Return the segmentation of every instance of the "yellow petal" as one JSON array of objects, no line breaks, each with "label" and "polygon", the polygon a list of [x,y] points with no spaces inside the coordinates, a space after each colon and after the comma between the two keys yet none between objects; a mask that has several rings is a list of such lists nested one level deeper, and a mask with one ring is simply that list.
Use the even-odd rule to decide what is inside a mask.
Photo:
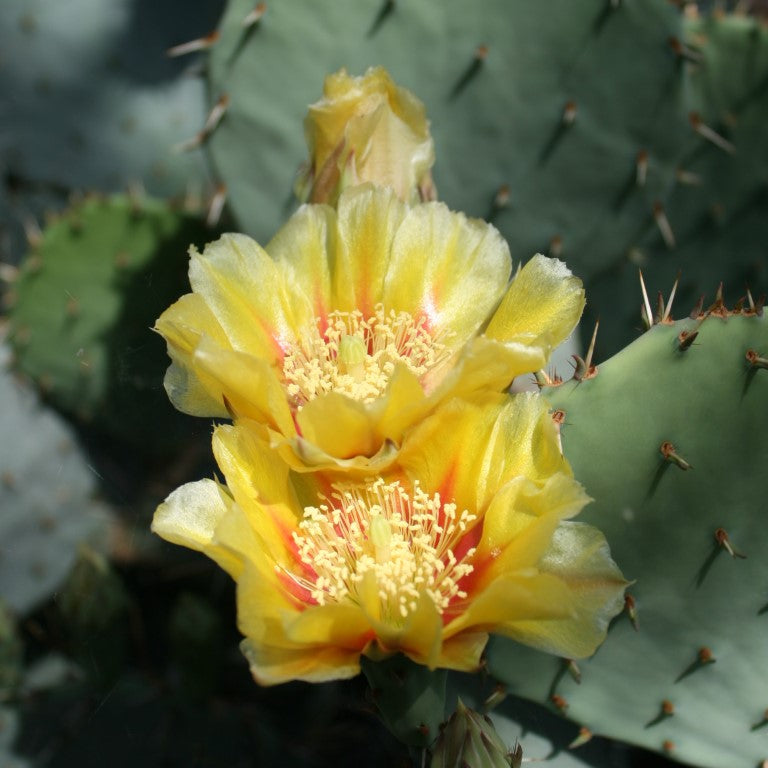
[{"label": "yellow petal", "polygon": [[192,369],[196,377],[212,398],[217,398],[226,405],[227,410],[239,418],[252,419],[274,427],[284,434],[292,434],[294,430],[293,421],[282,384],[275,370],[266,360],[219,346],[204,337],[195,351],[192,361]]},{"label": "yellow petal", "polygon": [[318,683],[334,680],[351,678],[360,673],[359,651],[352,651],[331,646],[311,646],[299,648],[293,648],[280,645],[278,636],[276,644],[255,644],[247,639],[242,642],[240,648],[249,663],[251,672],[255,680],[261,685],[268,686],[295,680]]},{"label": "yellow petal", "polygon": [[336,254],[336,211],[328,206],[321,205],[305,206],[300,208],[286,223],[266,247],[267,253],[276,261],[290,266],[294,283],[291,289],[297,289],[311,301],[314,318],[325,318],[329,312],[336,308],[331,305],[331,280],[330,265]]},{"label": "yellow petal", "polygon": [[544,400],[537,395],[525,393],[512,397],[494,393],[485,393],[470,400],[454,399],[438,408],[432,415],[413,428],[404,442],[398,461],[411,476],[418,478],[424,487],[440,489],[444,498],[454,499],[459,507],[483,512],[498,489],[516,477],[523,476],[533,481],[544,479],[557,472],[569,472],[568,466],[559,451],[556,434]]},{"label": "yellow petal", "polygon": [[303,438],[327,454],[344,460],[356,456],[370,456],[376,453],[381,446],[370,412],[363,403],[336,392],[331,392],[307,403],[297,415],[296,420]]},{"label": "yellow petal", "polygon": [[159,505],[154,515],[151,528],[153,532],[170,542],[196,550],[205,554],[216,562],[236,580],[243,569],[243,558],[217,540],[217,528],[226,516],[231,515],[242,528],[246,528],[244,518],[233,510],[233,502],[224,489],[212,480],[203,480],[183,485],[170,494],[163,504]]},{"label": "yellow petal", "polygon": [[488,571],[488,579],[499,573],[536,565],[550,547],[555,530],[563,519],[577,514],[590,501],[581,485],[567,475],[559,473],[547,479],[543,486],[533,483],[523,476],[514,479],[505,485],[495,496],[485,514],[482,539],[477,548],[477,558],[481,561],[492,556],[492,565]]},{"label": "yellow petal", "polygon": [[365,318],[372,316],[376,305],[383,301],[383,287],[390,265],[392,243],[406,213],[406,207],[391,190],[366,185],[348,190],[340,196],[338,207],[338,236],[333,278],[333,308],[340,311],[360,310]]},{"label": "yellow petal", "polygon": [[609,547],[602,533],[592,526],[583,523],[567,521],[561,524],[556,531],[551,545],[539,566],[543,573],[554,576],[568,586],[573,618],[564,622],[557,622],[547,629],[526,626],[518,638],[539,637],[541,642],[531,644],[569,658],[581,658],[591,655],[604,639],[610,619],[623,609],[624,591],[628,584],[610,555]]},{"label": "yellow petal", "polygon": [[203,298],[224,331],[233,349],[243,351],[272,363],[282,360],[284,347],[292,342],[303,328],[314,326],[314,312],[310,297],[304,295],[298,288],[291,267],[284,263],[278,264],[251,238],[238,234],[226,234],[213,243],[208,244],[202,254],[192,250],[189,273],[192,290]]},{"label": "yellow petal", "polygon": [[165,311],[157,321],[155,328],[166,340],[172,363],[165,374],[164,385],[170,399],[176,408],[191,415],[227,416],[223,401],[205,388],[194,372],[193,357],[194,351],[202,338],[207,337],[220,345],[228,346],[226,335],[213,314],[200,296],[196,294],[187,294]]},{"label": "yellow petal", "polygon": [[480,668],[482,654],[489,637],[486,632],[463,632],[444,640],[437,665],[439,667],[461,671],[474,672]]},{"label": "yellow petal", "polygon": [[453,335],[445,340],[451,346],[457,347],[467,341],[487,318],[502,296],[511,271],[511,260],[507,245],[497,230],[484,222],[466,218],[463,214],[452,212],[443,204],[428,203],[410,209],[398,231],[392,247],[392,260],[384,284],[383,301],[388,310],[405,311],[425,318],[431,331],[448,331]]},{"label": "yellow petal", "polygon": [[581,281],[572,275],[563,262],[537,254],[520,270],[513,280],[504,298],[485,331],[486,336],[504,341],[515,341],[545,348],[547,352],[567,338],[579,320],[585,304],[585,297]]},{"label": "yellow petal", "polygon": [[[501,391],[509,387],[515,377],[527,373],[540,370],[547,363],[542,349],[515,342],[504,343],[482,336],[478,336],[469,341],[459,355],[452,370],[438,384],[434,394],[436,398],[445,399],[449,397],[470,397],[483,390]],[[427,376],[425,384],[427,391],[431,389],[429,381],[431,377]]]}]

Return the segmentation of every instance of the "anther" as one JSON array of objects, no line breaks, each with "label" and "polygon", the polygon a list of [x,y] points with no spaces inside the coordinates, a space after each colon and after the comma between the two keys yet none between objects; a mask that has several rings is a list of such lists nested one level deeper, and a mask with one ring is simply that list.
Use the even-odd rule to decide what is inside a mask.
[{"label": "anther", "polygon": [[267,8],[266,3],[263,2],[259,2],[252,11],[245,16],[242,22],[242,28],[248,28],[259,22],[264,15]]},{"label": "anther", "polygon": [[706,665],[715,663],[716,660],[710,648],[704,646],[699,649],[697,653],[697,660],[700,665]]},{"label": "anther", "polygon": [[768,369],[768,359],[759,355],[756,350],[750,348],[746,351],[745,356],[747,361],[753,369],[758,369],[756,368]]},{"label": "anther", "polygon": [[167,49],[166,54],[169,57],[177,57],[195,52],[209,49],[217,42],[220,36],[218,30],[215,30],[206,36],[198,38],[182,44]]},{"label": "anther", "polygon": [[698,112],[692,112],[688,115],[691,126],[695,132],[714,145],[730,154],[735,154],[735,147],[734,145],[703,122]]},{"label": "anther", "polygon": [[747,559],[746,555],[738,551],[734,548],[726,531],[724,528],[720,527],[715,530],[714,537],[717,544],[730,554],[732,558]]},{"label": "anther", "polygon": [[664,441],[661,445],[659,449],[664,459],[676,465],[683,470],[687,470],[692,468],[692,465],[676,453],[675,446],[669,441]]},{"label": "anther", "polygon": [[474,52],[474,59],[479,63],[484,62],[487,58],[489,50],[488,46],[486,44],[478,45]]},{"label": "anther", "polygon": [[637,153],[636,160],[636,182],[638,186],[644,186],[646,182],[648,166],[648,152],[645,150],[641,150]]},{"label": "anther", "polygon": [[661,702],[661,710],[660,714],[664,717],[670,717],[675,714],[675,709],[673,704],[670,700],[666,699]]},{"label": "anther", "polygon": [[561,235],[556,235],[551,238],[549,246],[549,255],[554,258],[559,258],[562,254],[562,245],[563,243]]},{"label": "anther", "polygon": [[593,737],[593,733],[586,727],[582,726],[579,730],[578,734],[572,742],[568,745],[568,749],[575,749],[589,742]]},{"label": "anther", "polygon": [[627,593],[624,599],[624,609],[635,631],[638,631],[639,627],[637,608],[635,599],[631,594]]},{"label": "anther", "polygon": [[655,201],[653,205],[653,215],[657,226],[666,245],[669,249],[673,249],[676,244],[675,236],[670,223],[663,207],[659,201]]},{"label": "anther", "polygon": [[670,740],[665,740],[662,745],[663,750],[667,753],[672,753],[675,749],[675,743]]},{"label": "anther", "polygon": [[550,698],[550,700],[555,707],[563,714],[567,711],[569,706],[567,700],[562,696],[558,694],[553,694]]},{"label": "anther", "polygon": [[571,99],[565,105],[562,116],[562,121],[564,125],[569,126],[573,124],[577,115],[577,103]]}]

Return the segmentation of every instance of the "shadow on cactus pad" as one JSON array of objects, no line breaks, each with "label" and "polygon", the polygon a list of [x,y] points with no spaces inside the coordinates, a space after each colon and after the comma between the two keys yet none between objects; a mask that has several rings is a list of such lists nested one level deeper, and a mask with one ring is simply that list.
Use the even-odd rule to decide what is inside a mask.
[{"label": "shadow on cactus pad", "polygon": [[23,262],[12,300],[10,320],[15,369],[32,379],[45,399],[91,433],[140,449],[144,456],[156,456],[170,450],[189,435],[193,421],[173,411],[161,383],[168,362],[163,341],[150,330],[159,313],[189,289],[186,276],[189,244],[201,244],[212,235],[196,217],[156,201],[118,196],[105,199],[87,198],[51,223]]}]

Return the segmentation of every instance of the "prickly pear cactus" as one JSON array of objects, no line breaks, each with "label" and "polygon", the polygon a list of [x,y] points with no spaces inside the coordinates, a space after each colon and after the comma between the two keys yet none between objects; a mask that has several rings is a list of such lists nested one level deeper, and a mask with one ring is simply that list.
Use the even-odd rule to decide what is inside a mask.
[{"label": "prickly pear cactus", "polygon": [[12,292],[10,340],[13,348],[16,368],[34,381],[45,398],[61,410],[100,431],[140,446],[146,454],[162,450],[188,431],[189,424],[170,407],[161,383],[167,362],[163,341],[149,330],[158,314],[186,290],[187,249],[191,243],[201,244],[211,235],[197,218],[153,200],[118,196],[106,199],[88,198],[48,225],[39,244],[28,254]]},{"label": "prickly pear cactus", "polygon": [[0,365],[0,420],[5,437],[0,454],[0,598],[16,613],[27,613],[43,600],[49,597],[65,578],[75,558],[79,543],[86,540],[98,546],[104,546],[110,517],[108,507],[95,499],[95,476],[77,447],[73,433],[58,417],[42,408],[31,391],[19,385],[5,369],[8,348],[2,347]]},{"label": "prickly pear cactus", "polygon": [[763,437],[768,429],[768,320],[753,313],[730,313],[717,301],[707,318],[660,324],[590,374],[547,392],[562,428],[562,448],[593,501],[581,518],[602,528],[627,577],[637,581],[630,589],[625,615],[615,620],[607,640],[592,659],[569,664],[497,638],[488,651],[488,669],[515,694],[532,698],[566,714],[587,731],[642,745],[699,766],[751,768],[768,757],[768,697],[768,575],[765,564],[768,553],[764,477],[768,448]]},{"label": "prickly pear cactus", "polygon": [[[217,16],[217,3],[209,0],[174,0],[161,4],[142,3],[137,0],[72,0],[64,6],[40,0],[4,0],[0,5],[0,49],[4,52],[0,73],[0,88],[14,108],[4,109],[4,128],[0,143],[0,169],[12,194],[0,201],[0,224],[14,234],[20,221],[41,211],[41,205],[60,207],[71,189],[117,191],[131,184],[142,184],[151,194],[183,194],[188,183],[202,184],[206,172],[201,152],[177,152],[174,148],[195,135],[204,116],[204,82],[188,73],[189,61],[168,59],[165,52],[171,46],[211,30]],[[10,253],[16,251],[16,238],[12,238]]]},{"label": "prickly pear cactus", "polygon": [[356,75],[379,63],[426,102],[439,159],[434,172],[438,195],[452,207],[493,220],[509,242],[515,259],[524,260],[537,251],[560,255],[587,283],[592,315],[615,318],[600,339],[604,348],[615,351],[636,336],[635,307],[616,306],[617,282],[625,295],[634,295],[637,264],[642,263],[651,283],[668,286],[682,268],[681,296],[694,299],[717,279],[733,285],[757,284],[768,268],[762,245],[768,235],[768,220],[761,215],[768,161],[759,129],[765,122],[766,99],[761,97],[768,74],[768,33],[753,19],[728,17],[689,21],[667,0],[549,2],[546,24],[539,9],[525,3],[485,0],[483,13],[468,15],[458,0],[422,0],[405,4],[358,0],[320,6],[307,0],[286,0],[268,5],[257,23],[242,25],[254,16],[251,0],[230,0],[207,64],[212,115],[226,107],[208,142],[215,168],[228,188],[230,205],[242,229],[263,239],[270,236],[290,205],[294,175],[306,152],[300,127],[307,104],[318,97],[323,74],[344,67]]}]

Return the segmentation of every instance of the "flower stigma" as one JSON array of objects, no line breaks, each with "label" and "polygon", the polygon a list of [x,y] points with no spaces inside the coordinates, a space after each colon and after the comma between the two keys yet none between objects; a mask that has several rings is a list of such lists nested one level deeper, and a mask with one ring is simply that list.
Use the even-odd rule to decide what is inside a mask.
[{"label": "flower stigma", "polygon": [[379,478],[364,485],[335,485],[333,495],[318,507],[306,507],[297,531],[292,534],[300,560],[307,567],[300,576],[280,567],[292,582],[308,593],[311,602],[321,606],[333,603],[350,602],[363,605],[363,582],[366,596],[374,583],[383,619],[400,623],[416,610],[421,596],[425,595],[442,615],[454,600],[464,600],[468,594],[460,588],[460,581],[474,570],[471,560],[476,550],[471,548],[458,558],[453,551],[478,516],[465,510],[458,512],[456,503],[443,503],[438,492],[428,496],[416,483],[410,495],[398,481],[388,483]]},{"label": "flower stigma", "polygon": [[385,311],[382,305],[377,305],[372,316],[367,318],[358,310],[347,312],[336,311],[329,314],[327,327],[323,334],[316,328],[286,352],[283,363],[283,376],[287,392],[293,406],[299,411],[307,402],[330,392],[338,392],[353,399],[368,403],[383,395],[397,363],[402,363],[415,375],[420,378],[448,360],[452,352],[444,342],[449,334],[444,332],[434,335],[429,331],[427,318],[416,319],[408,312]]}]

